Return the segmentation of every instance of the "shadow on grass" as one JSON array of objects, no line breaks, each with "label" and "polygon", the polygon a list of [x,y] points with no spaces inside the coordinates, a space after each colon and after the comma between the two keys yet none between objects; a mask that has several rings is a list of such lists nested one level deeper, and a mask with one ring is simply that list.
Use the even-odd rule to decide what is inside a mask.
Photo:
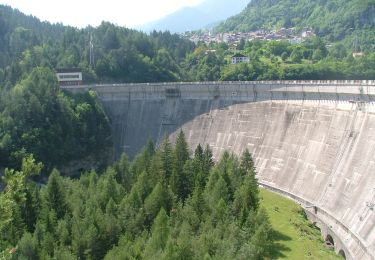
[{"label": "shadow on grass", "polygon": [[271,257],[271,259],[276,259],[281,257],[285,257],[285,254],[283,253],[291,251],[291,249],[279,242],[284,241],[290,241],[291,239],[292,238],[276,230],[273,230],[272,232],[273,242],[274,240],[272,248],[270,248],[269,253]]}]

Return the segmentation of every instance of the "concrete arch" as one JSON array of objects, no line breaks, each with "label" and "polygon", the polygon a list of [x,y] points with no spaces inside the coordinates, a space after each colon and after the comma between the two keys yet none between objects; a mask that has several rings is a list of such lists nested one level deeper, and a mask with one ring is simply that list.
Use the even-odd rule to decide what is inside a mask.
[{"label": "concrete arch", "polygon": [[327,235],[325,239],[325,243],[328,248],[332,248],[332,250],[335,246],[335,243],[332,235],[328,234]]},{"label": "concrete arch", "polygon": [[342,249],[340,249],[338,253],[338,255],[339,255],[345,259],[346,259],[346,255],[344,250]]}]

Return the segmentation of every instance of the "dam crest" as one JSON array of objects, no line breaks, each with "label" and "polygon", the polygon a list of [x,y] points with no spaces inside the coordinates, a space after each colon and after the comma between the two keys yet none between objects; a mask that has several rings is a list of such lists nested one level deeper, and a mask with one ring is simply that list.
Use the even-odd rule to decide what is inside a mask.
[{"label": "dam crest", "polygon": [[158,145],[166,133],[173,141],[180,130],[184,130],[188,144],[193,148],[199,143],[210,146],[217,160],[226,149],[240,155],[247,147],[254,157],[258,171],[257,175],[260,185],[292,199],[303,206],[309,218],[321,231],[324,239],[334,246],[336,252],[348,259],[375,259],[375,81],[259,81],[255,82],[213,82],[169,83],[115,84],[72,86],[63,88],[71,92],[96,91],[111,121],[116,155],[126,152],[132,158],[151,137]]}]

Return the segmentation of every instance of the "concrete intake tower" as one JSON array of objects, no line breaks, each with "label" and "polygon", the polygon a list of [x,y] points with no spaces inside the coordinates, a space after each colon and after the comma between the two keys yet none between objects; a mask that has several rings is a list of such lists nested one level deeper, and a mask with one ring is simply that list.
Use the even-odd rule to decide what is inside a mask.
[{"label": "concrete intake tower", "polygon": [[70,86],[64,88],[73,92],[80,92],[92,89],[96,91],[111,121],[114,141],[117,156],[124,151],[131,157],[139,151],[148,138],[152,138],[156,143],[160,143],[166,133],[174,140],[181,128],[184,132],[191,148],[195,148],[198,143],[207,144],[212,148],[215,159],[219,158],[225,149],[239,154],[247,147],[255,159],[258,172],[257,177],[261,185],[296,201],[304,207],[308,216],[321,230],[323,237],[334,245],[336,252],[350,259],[375,259],[375,81],[264,81],[260,82],[228,82],[123,84]]}]

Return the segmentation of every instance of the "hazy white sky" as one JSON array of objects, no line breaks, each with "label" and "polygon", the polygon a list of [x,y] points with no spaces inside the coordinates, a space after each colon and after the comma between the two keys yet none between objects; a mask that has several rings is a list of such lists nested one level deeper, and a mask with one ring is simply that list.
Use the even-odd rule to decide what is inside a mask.
[{"label": "hazy white sky", "polygon": [[54,23],[61,22],[66,25],[70,25],[78,27],[84,27],[88,25],[97,26],[104,20],[123,26],[132,27],[149,22],[166,15],[184,6],[194,6],[204,0],[105,0],[101,1],[95,0],[31,0],[0,0],[0,4],[5,4],[18,9],[23,13],[30,14],[37,17],[42,20],[46,20]]}]

